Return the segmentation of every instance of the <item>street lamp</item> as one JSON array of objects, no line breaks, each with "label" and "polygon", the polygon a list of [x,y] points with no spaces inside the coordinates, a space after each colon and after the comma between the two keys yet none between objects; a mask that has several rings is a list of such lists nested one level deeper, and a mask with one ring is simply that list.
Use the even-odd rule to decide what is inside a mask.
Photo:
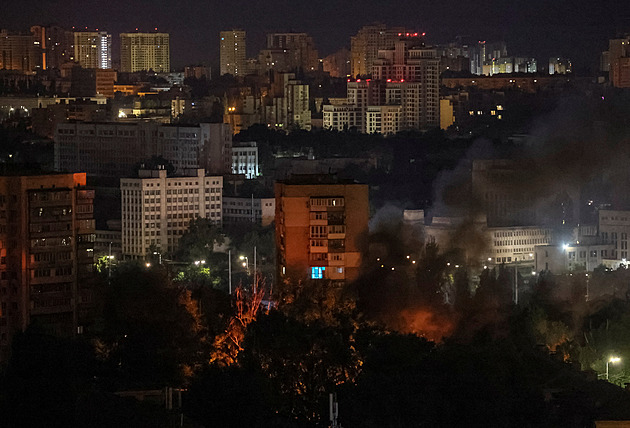
[{"label": "street lamp", "polygon": [[614,364],[621,361],[621,358],[619,357],[610,357],[608,361],[606,363],[606,380],[609,380],[609,365],[610,363]]},{"label": "street lamp", "polygon": [[238,258],[242,261],[242,266],[246,268],[249,273],[249,261],[247,256],[242,255]]}]

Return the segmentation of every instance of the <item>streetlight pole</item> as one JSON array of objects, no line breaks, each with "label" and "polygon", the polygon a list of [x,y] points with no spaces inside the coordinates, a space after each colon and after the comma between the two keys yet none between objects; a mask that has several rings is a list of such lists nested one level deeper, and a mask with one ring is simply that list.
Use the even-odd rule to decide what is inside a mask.
[{"label": "streetlight pole", "polygon": [[232,279],[231,260],[231,250],[228,250],[228,287],[229,295],[231,295],[232,289]]}]

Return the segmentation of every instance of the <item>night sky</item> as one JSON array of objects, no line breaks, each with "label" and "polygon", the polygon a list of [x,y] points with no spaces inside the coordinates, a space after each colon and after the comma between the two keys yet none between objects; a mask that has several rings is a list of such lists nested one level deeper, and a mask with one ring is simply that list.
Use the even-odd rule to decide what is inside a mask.
[{"label": "night sky", "polygon": [[248,56],[252,57],[263,46],[265,33],[276,31],[304,31],[313,36],[321,55],[325,55],[350,44],[350,37],[363,25],[375,22],[404,26],[427,33],[429,43],[447,42],[458,35],[468,35],[476,39],[490,41],[503,39],[508,42],[508,55],[534,56],[545,64],[550,56],[568,56],[578,71],[586,67],[594,70],[598,62],[599,52],[607,48],[607,39],[620,32],[630,32],[630,0],[587,0],[489,0],[485,1],[459,0],[342,1],[334,0],[307,1],[303,0],[229,0],[225,1],[173,0],[0,0],[0,28],[23,29],[37,23],[96,28],[112,33],[116,51],[119,33],[139,28],[147,32],[156,27],[171,34],[172,64],[174,68],[197,62],[218,64],[218,32],[223,29],[242,28],[248,33]]}]

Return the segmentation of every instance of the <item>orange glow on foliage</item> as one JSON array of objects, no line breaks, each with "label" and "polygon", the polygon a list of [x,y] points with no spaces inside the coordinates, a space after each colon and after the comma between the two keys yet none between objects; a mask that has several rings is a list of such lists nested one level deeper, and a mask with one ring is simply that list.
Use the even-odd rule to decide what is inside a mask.
[{"label": "orange glow on foliage", "polygon": [[435,342],[441,342],[446,337],[450,336],[454,330],[456,323],[450,317],[445,314],[440,314],[425,308],[416,308],[412,309],[406,309],[400,312],[400,321],[396,329],[402,333],[408,333],[415,334]]}]

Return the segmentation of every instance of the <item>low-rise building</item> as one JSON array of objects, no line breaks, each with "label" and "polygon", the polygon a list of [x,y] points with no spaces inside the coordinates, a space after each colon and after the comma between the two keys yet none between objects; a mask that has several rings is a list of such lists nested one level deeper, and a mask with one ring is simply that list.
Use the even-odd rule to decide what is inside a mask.
[{"label": "low-rise building", "polygon": [[232,225],[242,223],[256,223],[266,227],[273,222],[275,217],[275,198],[257,198],[235,197],[223,197],[223,225]]},{"label": "low-rise building", "polygon": [[253,179],[260,175],[258,157],[258,150],[256,142],[242,142],[240,143],[233,143],[232,150],[232,174],[244,175],[248,179]]}]

